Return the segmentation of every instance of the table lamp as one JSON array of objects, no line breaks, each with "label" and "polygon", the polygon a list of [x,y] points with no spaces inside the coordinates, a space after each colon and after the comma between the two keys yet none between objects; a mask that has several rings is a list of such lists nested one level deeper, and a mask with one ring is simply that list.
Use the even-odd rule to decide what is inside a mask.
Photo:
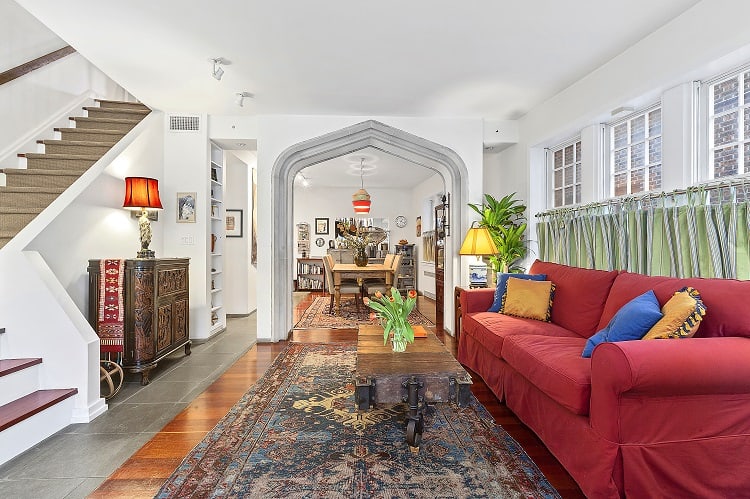
[{"label": "table lamp", "polygon": [[125,198],[123,207],[130,209],[140,209],[139,225],[141,249],[137,254],[137,258],[155,258],[155,253],[149,247],[152,237],[152,232],[148,215],[148,210],[159,209],[163,208],[159,197],[158,186],[158,180],[144,177],[125,177]]},{"label": "table lamp", "polygon": [[499,253],[489,231],[486,227],[474,227],[478,223],[475,221],[469,229],[459,251],[459,255],[475,255],[477,258],[477,264],[469,264],[470,276],[470,285],[475,286],[487,285],[487,271],[486,264],[480,261],[482,256],[493,255]]}]

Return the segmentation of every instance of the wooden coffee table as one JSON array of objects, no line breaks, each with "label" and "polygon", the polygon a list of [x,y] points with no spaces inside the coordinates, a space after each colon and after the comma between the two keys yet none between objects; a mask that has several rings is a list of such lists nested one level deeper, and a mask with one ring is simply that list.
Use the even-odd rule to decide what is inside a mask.
[{"label": "wooden coffee table", "polygon": [[414,343],[408,345],[405,352],[393,352],[390,344],[383,345],[383,327],[366,325],[359,327],[355,376],[355,399],[358,409],[368,409],[377,404],[393,404],[405,402],[409,404],[409,415],[407,421],[406,440],[411,447],[418,447],[423,433],[423,412],[426,403],[452,403],[462,407],[469,402],[471,378],[461,365],[431,331],[415,325],[415,333],[420,329],[426,331],[426,338],[415,338]]}]

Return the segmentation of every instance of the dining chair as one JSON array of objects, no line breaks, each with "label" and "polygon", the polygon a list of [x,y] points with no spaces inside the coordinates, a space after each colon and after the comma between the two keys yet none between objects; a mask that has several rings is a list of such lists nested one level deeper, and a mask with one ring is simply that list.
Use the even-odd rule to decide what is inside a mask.
[{"label": "dining chair", "polygon": [[[387,286],[384,278],[376,278],[366,279],[363,283],[363,295],[370,296],[379,291],[383,294],[389,293],[391,287],[397,287],[397,272],[400,265],[402,255],[390,254],[386,256],[386,260],[383,265],[387,265],[386,261],[390,260],[391,286]],[[387,259],[389,255],[391,258]]]},{"label": "dining chair", "polygon": [[[335,294],[335,288],[332,269],[334,264],[333,256],[329,255],[322,256],[324,269],[326,276],[326,280],[330,297],[329,314],[333,314]],[[361,287],[356,279],[342,279],[340,287],[340,295],[355,295],[355,302],[358,313],[359,312],[362,293]]]}]

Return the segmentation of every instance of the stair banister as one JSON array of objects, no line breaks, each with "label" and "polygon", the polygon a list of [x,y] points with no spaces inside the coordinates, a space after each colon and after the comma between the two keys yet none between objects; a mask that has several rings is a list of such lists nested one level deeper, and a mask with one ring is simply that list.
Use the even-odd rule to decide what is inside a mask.
[{"label": "stair banister", "polygon": [[43,67],[68,55],[77,51],[74,48],[68,45],[66,46],[42,56],[30,61],[0,73],[0,85],[11,81],[27,74],[39,68]]}]

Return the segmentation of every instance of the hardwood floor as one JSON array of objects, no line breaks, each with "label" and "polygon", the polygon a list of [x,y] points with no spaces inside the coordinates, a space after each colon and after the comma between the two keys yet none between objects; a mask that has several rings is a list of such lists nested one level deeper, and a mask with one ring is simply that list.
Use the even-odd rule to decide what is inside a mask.
[{"label": "hardwood floor", "polygon": [[[214,383],[120,467],[89,498],[151,498],[180,463],[186,454],[199,442],[262,375],[275,358],[286,347],[287,341],[273,344],[267,343],[256,345],[243,356]],[[479,377],[471,373],[474,380],[472,391],[479,401],[485,406],[495,419],[525,450],[564,499],[584,497],[577,485],[541,442],[504,404],[500,403]],[[307,329],[294,331],[290,340],[301,342],[329,342],[350,341],[352,330]],[[435,315],[434,301],[419,296],[417,307],[422,313],[434,321]],[[321,295],[311,293],[295,307],[295,323],[316,296]],[[455,356],[457,352],[457,344],[452,337],[438,330],[437,335]]]}]

